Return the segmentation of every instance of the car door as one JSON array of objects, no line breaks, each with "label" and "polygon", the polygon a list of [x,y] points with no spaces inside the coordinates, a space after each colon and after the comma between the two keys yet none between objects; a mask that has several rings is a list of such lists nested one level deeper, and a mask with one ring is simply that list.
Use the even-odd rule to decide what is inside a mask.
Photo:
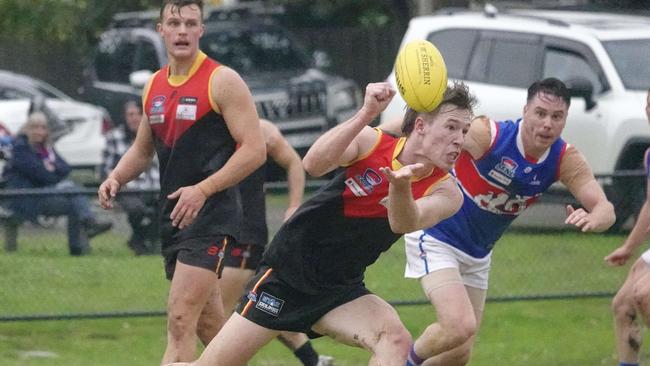
[{"label": "car door", "polygon": [[[595,99],[610,89],[604,73],[596,57],[588,46],[576,41],[555,37],[545,37],[542,71],[542,77],[556,77],[571,86],[572,81],[579,79],[587,80],[593,86]],[[587,110],[584,98],[573,96],[566,125],[562,135],[566,141],[576,146],[585,156],[589,158],[589,162],[595,172],[604,170],[598,165],[607,163],[606,154],[611,153],[607,148],[609,140],[607,135],[608,131],[606,108],[602,108],[598,101],[593,108]]]}]

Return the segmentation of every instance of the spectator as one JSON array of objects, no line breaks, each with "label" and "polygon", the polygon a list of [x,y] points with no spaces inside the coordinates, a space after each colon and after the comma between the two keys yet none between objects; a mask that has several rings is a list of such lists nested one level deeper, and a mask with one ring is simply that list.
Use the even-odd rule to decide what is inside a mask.
[{"label": "spectator", "polygon": [[[54,150],[48,135],[48,120],[43,112],[34,112],[29,115],[26,123],[14,142],[13,153],[5,172],[8,188],[14,189],[21,188],[49,188],[61,191],[79,188],[76,184],[66,178],[70,171],[70,167]],[[79,195],[58,195],[54,194],[45,196],[26,196],[16,197],[10,201],[10,209],[21,219],[34,221],[39,215],[52,216],[66,215],[68,219],[68,244],[71,255],[82,255],[90,253],[89,239],[110,229],[112,225],[110,222],[98,222],[90,208],[89,202],[85,196]]]},{"label": "spectator", "polygon": [[[132,229],[132,234],[127,243],[128,247],[132,249],[136,255],[153,254],[159,251],[157,216],[157,194],[151,193],[121,195],[117,197],[117,201],[127,213],[129,223]],[[134,140],[142,117],[142,108],[139,101],[132,100],[126,102],[124,108],[124,115],[125,123],[111,130],[107,137],[107,144],[103,154],[103,172],[104,178],[110,174]],[[153,160],[151,166],[131,182],[127,183],[126,188],[136,190],[152,190],[160,188],[157,158]]]}]

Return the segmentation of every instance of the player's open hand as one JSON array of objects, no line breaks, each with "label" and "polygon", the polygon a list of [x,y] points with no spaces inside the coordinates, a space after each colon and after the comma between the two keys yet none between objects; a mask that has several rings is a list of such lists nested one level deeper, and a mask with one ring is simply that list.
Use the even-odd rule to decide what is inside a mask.
[{"label": "player's open hand", "polygon": [[575,209],[570,205],[566,206],[567,217],[564,224],[573,225],[581,229],[582,232],[586,232],[594,230],[597,226],[592,215],[588,212],[583,209],[584,208]]},{"label": "player's open hand", "polygon": [[99,186],[98,193],[98,197],[100,205],[103,209],[109,209],[113,208],[114,199],[118,192],[121,186],[119,182],[116,179],[109,177]]},{"label": "player's open hand", "polygon": [[410,184],[411,178],[418,176],[424,173],[424,165],[420,163],[417,163],[404,166],[399,169],[394,171],[388,167],[383,167],[379,168],[381,172],[385,175],[391,184],[402,185],[406,185]]},{"label": "player's open hand", "polygon": [[367,85],[364,100],[363,108],[370,114],[375,115],[379,115],[388,105],[396,93],[395,89],[387,82],[382,82],[378,83],[371,83]]},{"label": "player's open hand", "polygon": [[626,246],[622,245],[604,258],[607,263],[612,266],[621,266],[625,264],[633,254],[631,250]]},{"label": "player's open hand", "polygon": [[168,195],[167,198],[171,200],[178,199],[178,200],[170,216],[173,226],[182,229],[190,225],[197,216],[199,212],[205,203],[206,197],[197,186],[185,186]]}]

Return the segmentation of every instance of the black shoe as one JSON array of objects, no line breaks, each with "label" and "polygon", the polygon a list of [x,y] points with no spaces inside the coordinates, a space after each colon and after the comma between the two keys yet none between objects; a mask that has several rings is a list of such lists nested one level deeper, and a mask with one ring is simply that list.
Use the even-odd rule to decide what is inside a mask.
[{"label": "black shoe", "polygon": [[99,222],[95,220],[88,220],[84,225],[88,239],[92,238],[111,229],[113,224],[110,222]]}]

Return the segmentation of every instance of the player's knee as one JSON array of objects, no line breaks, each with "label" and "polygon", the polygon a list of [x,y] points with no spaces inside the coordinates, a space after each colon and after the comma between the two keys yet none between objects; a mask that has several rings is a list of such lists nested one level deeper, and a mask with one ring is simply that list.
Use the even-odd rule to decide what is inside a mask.
[{"label": "player's knee", "polygon": [[616,320],[617,319],[622,319],[628,316],[627,314],[629,313],[632,307],[627,298],[626,294],[619,292],[614,296],[611,305],[611,310]]},{"label": "player's knee", "polygon": [[381,353],[393,355],[397,358],[402,357],[406,360],[412,340],[410,333],[402,326],[395,326],[379,331],[375,336],[375,344],[373,348],[374,353]]},{"label": "player's knee", "polygon": [[477,332],[477,322],[475,316],[469,314],[454,320],[443,325],[444,333],[447,340],[448,346],[453,348],[461,346],[470,340]]},{"label": "player's knee", "polygon": [[650,310],[650,294],[647,287],[641,284],[642,285],[635,286],[632,297],[635,307],[644,313],[648,313]]}]

